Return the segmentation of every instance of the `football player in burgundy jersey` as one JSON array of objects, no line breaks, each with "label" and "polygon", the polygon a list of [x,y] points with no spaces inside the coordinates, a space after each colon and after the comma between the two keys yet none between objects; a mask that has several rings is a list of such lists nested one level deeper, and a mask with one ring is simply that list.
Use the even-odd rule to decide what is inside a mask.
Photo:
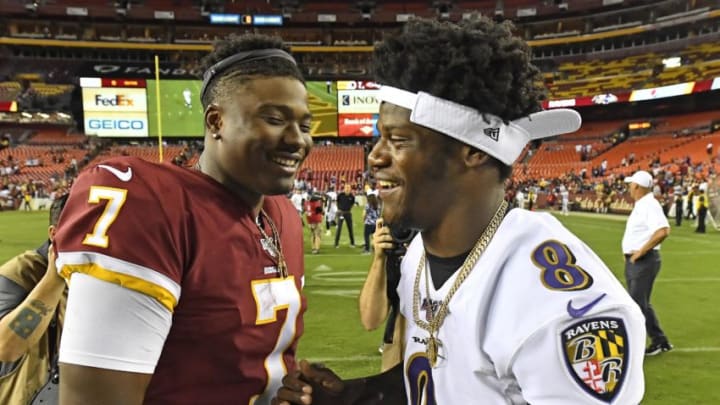
[{"label": "football player in burgundy jersey", "polygon": [[[578,113],[567,109],[540,110],[544,91],[539,70],[531,64],[528,45],[512,35],[512,25],[474,16],[457,24],[419,19],[409,21],[400,35],[387,38],[375,48],[373,66],[377,82],[382,86],[377,96],[381,103],[378,124],[380,137],[368,157],[369,166],[380,187],[384,222],[398,228],[419,230],[403,256],[398,287],[399,309],[405,320],[402,363],[380,375],[344,381],[325,368],[300,362],[300,370],[289,372],[273,404],[339,405],[402,404],[564,405],[595,404],[638,405],[644,393],[643,360],[646,335],[642,313],[613,274],[594,252],[551,215],[516,208],[508,212],[504,183],[512,171],[512,165],[530,141],[576,131],[582,122]],[[375,288],[384,294],[382,281]],[[370,277],[383,278],[376,270]],[[387,305],[373,310],[386,312]]]},{"label": "football player in burgundy jersey", "polygon": [[204,62],[206,68],[200,98],[204,109],[205,149],[193,170],[129,157],[114,158],[86,169],[75,182],[55,239],[58,272],[70,282],[67,315],[60,352],[61,404],[139,405],[148,404],[268,404],[287,371],[296,369],[294,357],[297,341],[303,330],[302,317],[307,304],[301,294],[304,274],[301,221],[285,194],[291,190],[296,173],[311,149],[310,116],[304,80],[291,54],[279,39],[260,35],[245,35],[218,42]]}]

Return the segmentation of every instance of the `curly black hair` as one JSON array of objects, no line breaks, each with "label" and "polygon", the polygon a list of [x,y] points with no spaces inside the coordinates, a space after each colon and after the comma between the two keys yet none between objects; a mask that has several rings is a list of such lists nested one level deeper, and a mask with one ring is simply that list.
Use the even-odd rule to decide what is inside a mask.
[{"label": "curly black hair", "polygon": [[[374,50],[372,69],[376,82],[414,92],[422,91],[499,117],[506,122],[526,116],[541,109],[541,102],[545,97],[540,70],[530,63],[531,54],[527,44],[512,34],[513,25],[509,21],[498,23],[486,17],[476,15],[457,24],[425,19],[415,19],[408,22],[400,34],[382,41]],[[497,161],[502,180],[510,176],[511,168]]]},{"label": "curly black hair", "polygon": [[[219,73],[210,82],[201,101],[204,108],[219,99],[225,97],[237,86],[254,77],[271,77],[280,76],[293,77],[304,83],[304,79],[299,68],[290,61],[282,58],[270,58],[240,63]],[[280,38],[258,34],[248,34],[238,35],[232,34],[228,38],[214,42],[213,51],[202,59],[202,70],[206,71],[215,64],[239,52],[264,49],[281,49],[290,54],[290,49]]]}]

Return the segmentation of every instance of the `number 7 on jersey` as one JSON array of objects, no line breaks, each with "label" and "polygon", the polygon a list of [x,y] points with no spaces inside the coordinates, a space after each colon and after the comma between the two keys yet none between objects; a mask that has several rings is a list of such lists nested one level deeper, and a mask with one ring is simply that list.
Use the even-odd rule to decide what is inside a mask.
[{"label": "number 7 on jersey", "polygon": [[86,245],[108,248],[109,240],[107,233],[110,227],[116,219],[126,200],[127,194],[127,190],[118,188],[99,186],[91,186],[89,193],[88,203],[97,204],[102,200],[108,201],[103,212],[96,222],[92,233],[86,234],[82,243]]}]

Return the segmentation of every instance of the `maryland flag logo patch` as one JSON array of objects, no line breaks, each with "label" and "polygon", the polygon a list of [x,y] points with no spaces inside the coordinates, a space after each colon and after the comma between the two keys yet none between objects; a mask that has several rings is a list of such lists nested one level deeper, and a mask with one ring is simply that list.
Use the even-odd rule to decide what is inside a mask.
[{"label": "maryland flag logo patch", "polygon": [[582,320],[570,326],[563,331],[561,337],[565,363],[576,383],[584,390],[597,399],[610,403],[619,393],[626,375],[628,354],[627,333],[623,320],[618,318],[608,317],[599,317]]}]

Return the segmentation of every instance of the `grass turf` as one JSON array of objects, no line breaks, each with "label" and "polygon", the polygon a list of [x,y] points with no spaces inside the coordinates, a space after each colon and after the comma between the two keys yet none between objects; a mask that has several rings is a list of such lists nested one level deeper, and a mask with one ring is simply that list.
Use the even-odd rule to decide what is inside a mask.
[{"label": "grass turf", "polygon": [[[681,228],[674,227],[662,250],[662,268],[654,289],[652,300],[664,329],[675,346],[675,351],[645,359],[646,393],[643,405],[720,404],[720,390],[717,385],[720,368],[720,328],[716,325],[720,319],[720,270],[717,265],[720,261],[720,232],[711,229],[708,234],[694,234],[692,224],[686,222]],[[310,231],[306,230],[306,294],[309,306],[305,319],[305,334],[299,345],[299,357],[322,361],[346,378],[376,373],[379,369],[380,356],[378,352],[382,331],[367,332],[362,329],[358,316],[356,298],[370,264],[371,256],[361,255],[362,247],[350,248],[345,228],[338,249],[334,248],[334,228],[330,235],[324,235],[320,254],[311,256],[308,241]],[[589,244],[622,281],[623,261],[619,247],[625,223],[625,217],[574,213],[568,217],[559,217],[564,224]],[[0,260],[4,261],[23,250],[38,246],[46,236],[48,212],[0,212]],[[357,208],[354,213],[355,242],[359,247],[362,243],[362,212]]]}]

